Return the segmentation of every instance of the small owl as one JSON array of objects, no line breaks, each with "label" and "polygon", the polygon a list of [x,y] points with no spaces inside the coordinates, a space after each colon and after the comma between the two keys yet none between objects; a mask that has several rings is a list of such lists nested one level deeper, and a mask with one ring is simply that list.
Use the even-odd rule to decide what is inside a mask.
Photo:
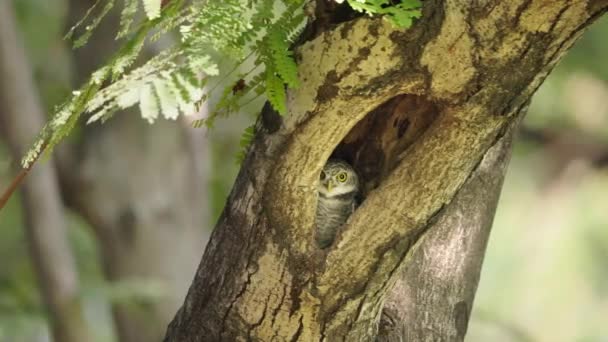
[{"label": "small owl", "polygon": [[317,227],[316,242],[320,248],[326,248],[333,243],[338,228],[343,225],[355,208],[356,202],[356,197],[359,191],[359,182],[358,177],[355,171],[350,165],[343,161],[335,159],[330,159],[324,167],[321,173],[318,189],[318,199],[316,215],[316,223]]}]

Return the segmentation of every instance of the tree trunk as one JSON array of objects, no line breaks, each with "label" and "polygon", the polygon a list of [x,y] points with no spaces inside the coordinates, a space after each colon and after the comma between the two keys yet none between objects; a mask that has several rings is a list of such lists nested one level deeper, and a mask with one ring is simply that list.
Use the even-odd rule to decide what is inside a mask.
[{"label": "tree trunk", "polygon": [[485,251],[507,166],[509,161],[515,125],[486,153],[479,165],[455,196],[412,249],[404,269],[386,300],[380,321],[378,341],[385,342],[416,341],[460,341],[464,340],[484,257]]},{"label": "tree trunk", "polygon": [[[81,307],[78,274],[67,236],[67,227],[56,175],[56,171],[52,162],[42,162],[30,172],[20,191],[24,210],[26,235],[34,270],[38,280],[42,298],[49,313],[49,323],[55,341],[68,342],[90,341],[90,337]],[[23,44],[18,34],[11,1],[0,1],[0,76],[0,130],[10,148],[14,160],[18,161],[28,151],[31,143],[43,126],[46,116],[39,99]]]},{"label": "tree trunk", "polygon": [[[371,341],[376,338],[378,322],[387,296],[403,270],[411,272],[413,246],[441,217],[460,188],[480,169],[482,157],[511,127],[551,69],[588,26],[608,9],[608,1],[501,1],[425,0],[422,17],[411,29],[399,30],[382,19],[356,18],[326,31],[296,49],[302,85],[288,94],[288,115],[282,119],[267,108],[263,111],[254,140],[183,305],[169,327],[165,341]],[[319,172],[332,153],[354,163],[364,181],[364,201],[348,220],[329,250],[319,250],[314,243],[316,190]],[[468,323],[468,303],[456,304],[457,336],[462,339]],[[480,254],[466,262],[481,263]],[[416,329],[417,316],[406,328]]]},{"label": "tree trunk", "polygon": [[203,179],[194,163],[196,154],[204,153],[204,144],[192,150],[186,131],[173,123],[165,122],[142,126],[141,119],[134,115],[123,115],[103,126],[87,130],[87,138],[82,142],[79,160],[61,173],[67,180],[62,183],[70,205],[90,223],[98,239],[104,270],[109,280],[116,283],[127,283],[135,281],[138,286],[161,290],[155,296],[145,298],[145,290],[134,292],[132,298],[125,301],[113,303],[113,311],[118,334],[121,341],[128,342],[161,340],[164,329],[183,300],[207,238],[206,223],[205,190],[194,185],[201,185]]}]

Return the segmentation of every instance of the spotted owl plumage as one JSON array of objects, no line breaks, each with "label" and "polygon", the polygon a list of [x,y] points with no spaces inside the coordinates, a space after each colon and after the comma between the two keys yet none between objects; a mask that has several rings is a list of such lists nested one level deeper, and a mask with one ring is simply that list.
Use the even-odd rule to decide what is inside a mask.
[{"label": "spotted owl plumage", "polygon": [[333,243],[338,228],[344,224],[355,208],[356,200],[359,190],[359,180],[356,172],[349,164],[343,161],[335,159],[330,159],[326,164],[321,172],[318,190],[318,198],[316,216],[316,223],[317,227],[316,242],[320,248],[326,248]]}]

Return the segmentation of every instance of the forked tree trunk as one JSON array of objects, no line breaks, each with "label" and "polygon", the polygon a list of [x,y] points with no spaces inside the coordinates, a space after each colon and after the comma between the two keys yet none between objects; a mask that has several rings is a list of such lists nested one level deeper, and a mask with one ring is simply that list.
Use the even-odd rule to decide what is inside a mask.
[{"label": "forked tree trunk", "polygon": [[[301,87],[290,92],[288,99],[289,114],[282,119],[266,107],[257,128],[256,136],[202,260],[184,304],[169,327],[165,341],[371,341],[376,338],[379,320],[388,295],[403,271],[422,276],[429,263],[417,263],[412,248],[434,224],[440,225],[459,189],[483,167],[482,156],[514,126],[530,98],[560,58],[591,23],[608,9],[608,1],[527,0],[511,1],[425,0],[422,18],[409,30],[399,30],[381,19],[358,18],[329,29],[296,49]],[[319,172],[331,153],[353,162],[364,181],[364,201],[343,227],[332,247],[322,252],[314,244],[316,189]],[[458,340],[463,338],[477,279],[463,304],[454,303],[455,315],[438,314],[457,330],[456,334],[440,332],[429,340]],[[402,315],[412,321],[400,323],[407,335],[425,322],[415,311],[413,317]],[[484,256],[482,250],[468,259],[474,270]],[[439,273],[451,274],[444,264],[433,263]],[[410,284],[432,287],[431,279]],[[422,310],[429,302],[413,298]]]}]

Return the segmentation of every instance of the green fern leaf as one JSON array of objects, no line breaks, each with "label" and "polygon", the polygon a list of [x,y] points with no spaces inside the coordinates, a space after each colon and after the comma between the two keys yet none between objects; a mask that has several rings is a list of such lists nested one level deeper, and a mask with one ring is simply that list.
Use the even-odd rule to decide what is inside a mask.
[{"label": "green fern leaf", "polygon": [[421,16],[421,2],[418,0],[404,0],[397,4],[392,4],[391,0],[348,0],[349,4],[354,10],[372,15],[377,14],[382,15],[393,24],[398,27],[406,28],[412,25],[412,20]]},{"label": "green fern leaf", "polygon": [[146,119],[149,123],[152,123],[158,118],[160,109],[159,110],[158,100],[153,87],[151,84],[145,84],[142,88],[140,94],[140,109],[142,118]]},{"label": "green fern leaf", "polygon": [[236,157],[236,161],[237,165],[242,164],[247,154],[249,148],[255,136],[255,125],[251,125],[245,129],[241,136],[239,144],[240,146],[240,150]]},{"label": "green fern leaf", "polygon": [[153,82],[158,99],[160,104],[161,112],[166,119],[176,120],[179,115],[179,105],[175,95],[171,90],[166,81],[160,78],[156,78]]},{"label": "green fern leaf", "polygon": [[283,80],[290,88],[298,88],[299,82],[297,75],[297,66],[292,56],[292,53],[289,49],[286,32],[278,30],[273,30],[267,34],[268,44],[271,51],[271,58],[277,72]]},{"label": "green fern leaf", "polygon": [[[41,134],[41,140],[33,147],[40,149],[40,141],[49,143],[50,148],[69,133],[84,110],[90,115],[88,122],[105,121],[117,110],[139,105],[142,117],[151,123],[160,116],[174,120],[179,114],[190,115],[209,97],[203,89],[208,79],[220,73],[216,56],[221,56],[223,65],[234,65],[233,72],[246,62],[253,61],[254,65],[249,71],[235,75],[230,72],[217,83],[222,85],[232,84],[224,89],[220,101],[208,118],[196,123],[211,126],[219,116],[234,112],[264,94],[275,109],[282,114],[287,113],[285,85],[295,88],[298,84],[297,67],[290,49],[290,44],[303,27],[305,17],[301,10],[304,0],[292,0],[282,3],[272,0],[194,0],[186,9],[184,0],[173,0],[161,9],[162,0],[142,0],[143,8],[148,20],[141,22],[135,32],[109,62],[93,74],[89,82],[60,108],[57,113]],[[157,39],[161,35],[179,26],[181,40],[170,48],[160,53],[137,68],[131,69],[146,42]],[[138,0],[125,0],[121,15],[121,23],[116,36],[123,37],[129,34],[139,7]],[[113,6],[116,0],[104,0],[104,6],[89,24],[85,33],[74,43],[78,46],[84,44],[93,30]],[[236,87],[242,81],[243,85]]]},{"label": "green fern leaf", "polygon": [[[84,33],[80,37],[75,40],[73,44],[74,48],[79,48],[83,46],[87,43],[95,29],[114,6],[114,0],[107,0],[107,2],[100,14],[97,15],[90,24],[86,25]],[[73,31],[71,30],[67,35],[68,39],[72,35]],[[75,28],[81,25],[80,23],[73,27]]]},{"label": "green fern leaf", "polygon": [[76,30],[82,26],[89,18],[95,10],[100,3],[106,0],[96,0],[94,4],[90,7],[88,9],[81,19],[75,24],[70,28],[64,37],[64,39],[68,40],[72,39],[74,35]]},{"label": "green fern leaf", "polygon": [[162,1],[160,0],[142,0],[144,10],[149,20],[152,20],[160,17],[161,13],[161,5]]},{"label": "green fern leaf", "polygon": [[286,114],[287,110],[286,105],[286,94],[283,81],[277,76],[275,74],[271,68],[266,71],[266,77],[265,81],[266,89],[266,95],[269,101],[272,105],[274,109],[282,115]]},{"label": "green fern leaf", "polygon": [[120,28],[117,34],[117,39],[125,37],[130,31],[131,26],[138,9],[138,5],[139,1],[137,0],[124,0],[124,5],[123,9],[121,13],[120,22]]}]

